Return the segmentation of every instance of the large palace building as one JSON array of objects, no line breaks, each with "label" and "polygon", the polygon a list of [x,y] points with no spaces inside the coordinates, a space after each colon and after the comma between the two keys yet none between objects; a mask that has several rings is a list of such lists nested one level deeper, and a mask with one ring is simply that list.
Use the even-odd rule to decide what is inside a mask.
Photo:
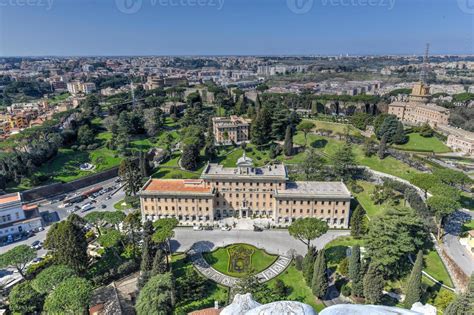
[{"label": "large palace building", "polygon": [[162,218],[176,217],[184,225],[211,225],[226,217],[245,218],[270,218],[275,225],[284,226],[299,218],[314,217],[324,220],[332,228],[347,228],[349,221],[351,195],[344,183],[340,182],[293,182],[288,180],[287,171],[285,165],[270,165],[263,167],[254,167],[252,160],[244,155],[238,160],[236,168],[229,168],[216,164],[207,164],[199,180],[178,179],[174,180],[150,179],[141,190],[140,195],[142,217],[146,220],[155,220]]},{"label": "large palace building", "polygon": [[428,103],[430,94],[429,93],[429,88],[430,87],[421,82],[414,85],[413,89],[408,102],[403,102],[397,101],[390,104],[389,105],[388,113],[396,116],[403,122],[415,125],[419,125],[427,123],[433,127],[444,125],[448,125],[450,115],[449,110],[436,104]]},{"label": "large palace building", "polygon": [[227,117],[216,117],[212,118],[213,127],[213,131],[215,139],[216,144],[226,144],[237,143],[237,144],[248,141],[250,137],[250,120],[237,116],[233,116]]}]

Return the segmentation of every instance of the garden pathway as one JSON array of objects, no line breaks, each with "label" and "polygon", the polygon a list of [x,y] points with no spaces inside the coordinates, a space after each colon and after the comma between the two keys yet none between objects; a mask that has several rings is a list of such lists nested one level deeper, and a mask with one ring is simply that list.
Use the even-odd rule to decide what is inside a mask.
[{"label": "garden pathway", "polygon": [[[193,264],[198,271],[203,275],[209,279],[215,282],[228,287],[235,287],[240,279],[238,278],[226,275],[216,270],[212,267],[209,264],[203,257],[202,252],[198,246],[194,247],[194,246],[187,252]],[[288,257],[284,256],[278,256],[277,260],[273,264],[263,271],[256,275],[260,282],[264,282],[268,281],[272,279],[284,271],[290,264],[292,259]]]}]

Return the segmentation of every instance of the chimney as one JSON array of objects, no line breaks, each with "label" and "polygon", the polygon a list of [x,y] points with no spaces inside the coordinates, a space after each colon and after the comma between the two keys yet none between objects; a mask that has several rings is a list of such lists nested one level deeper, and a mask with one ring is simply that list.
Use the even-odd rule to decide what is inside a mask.
[{"label": "chimney", "polygon": [[219,302],[216,300],[215,299],[214,307],[217,311],[219,308]]}]

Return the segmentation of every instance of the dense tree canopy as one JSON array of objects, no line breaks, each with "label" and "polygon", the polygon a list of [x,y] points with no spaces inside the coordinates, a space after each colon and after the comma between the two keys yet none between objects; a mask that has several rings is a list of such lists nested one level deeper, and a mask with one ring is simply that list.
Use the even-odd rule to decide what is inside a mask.
[{"label": "dense tree canopy", "polygon": [[293,237],[297,239],[306,244],[309,250],[311,245],[311,241],[320,236],[324,234],[328,231],[328,227],[327,223],[317,218],[299,218],[290,225],[288,229],[289,234]]},{"label": "dense tree canopy", "polygon": [[33,260],[36,256],[36,250],[27,245],[19,245],[0,255],[0,268],[13,267],[17,270],[22,277],[25,277],[24,271],[27,264]]}]

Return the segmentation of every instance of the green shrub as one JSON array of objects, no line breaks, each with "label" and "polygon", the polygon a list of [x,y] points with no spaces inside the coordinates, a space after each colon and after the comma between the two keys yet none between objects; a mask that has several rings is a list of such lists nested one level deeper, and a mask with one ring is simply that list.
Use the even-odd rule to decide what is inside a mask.
[{"label": "green shrub", "polygon": [[351,295],[351,288],[349,284],[347,283],[343,285],[341,289],[341,294],[347,297]]}]

